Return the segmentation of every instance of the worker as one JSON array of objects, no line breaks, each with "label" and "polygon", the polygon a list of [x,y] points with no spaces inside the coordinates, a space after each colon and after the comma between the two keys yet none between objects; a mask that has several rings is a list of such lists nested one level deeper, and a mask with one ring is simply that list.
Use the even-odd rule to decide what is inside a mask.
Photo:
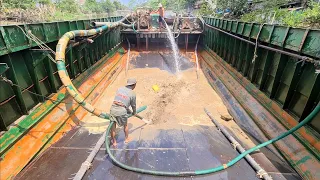
[{"label": "worker", "polygon": [[163,28],[165,28],[163,24],[164,18],[164,9],[161,3],[160,2],[158,6],[159,20],[159,25],[160,29]]},{"label": "worker", "polygon": [[[110,110],[110,120],[115,122],[112,127],[111,130],[111,136],[112,144],[113,146],[117,146],[116,137],[115,139],[116,134],[115,129],[116,131],[116,124],[120,127],[124,126],[125,139],[125,143],[127,143],[131,140],[129,136],[129,132],[127,123],[128,117],[131,113],[132,115],[136,114],[136,95],[134,91],[133,90],[135,89],[136,85],[136,79],[132,78],[131,78],[127,80],[127,83],[125,87],[122,87],[117,90],[113,103]],[[132,111],[129,108],[131,105]]]}]

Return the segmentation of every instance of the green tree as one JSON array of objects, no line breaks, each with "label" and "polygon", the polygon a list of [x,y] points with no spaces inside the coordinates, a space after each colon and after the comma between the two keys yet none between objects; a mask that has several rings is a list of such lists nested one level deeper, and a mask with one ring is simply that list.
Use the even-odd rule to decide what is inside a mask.
[{"label": "green tree", "polygon": [[172,10],[178,12],[185,12],[184,10],[189,6],[187,5],[193,6],[196,0],[150,0],[145,3],[140,4],[136,4],[137,1],[133,0],[131,0],[130,3],[130,4],[134,4],[137,6],[146,6],[150,7],[154,9],[158,9],[158,8],[159,3],[161,3],[163,7],[167,10]]},{"label": "green tree", "polygon": [[101,5],[104,12],[110,13],[114,12],[116,8],[115,7],[113,3],[109,0],[104,0],[106,1],[101,1]]},{"label": "green tree", "polygon": [[203,16],[203,15],[207,16],[211,16],[215,14],[214,12],[215,8],[216,7],[210,7],[213,5],[211,5],[207,2],[203,2],[205,3],[201,4],[200,10],[198,12],[199,15]]},{"label": "green tree", "polygon": [[230,10],[233,17],[238,17],[244,13],[248,7],[248,1],[246,0],[217,0],[216,4],[218,9],[223,10],[229,9]]},{"label": "green tree", "polygon": [[38,0],[37,3],[39,3],[41,5],[46,5],[51,4],[51,1],[49,0]]},{"label": "green tree", "polygon": [[102,0],[98,1],[94,0],[86,0],[84,7],[84,11],[86,12],[95,13],[106,13],[104,12],[110,13],[114,12],[117,9],[124,9],[124,7],[120,2],[116,0],[112,2],[109,0]]},{"label": "green tree", "polygon": [[36,2],[35,0],[2,0],[2,5],[3,7],[1,8],[15,8],[28,9],[35,8]]},{"label": "green tree", "polygon": [[117,0],[114,0],[113,3],[114,6],[116,10],[120,10],[124,9],[124,6],[121,4],[122,3]]},{"label": "green tree", "polygon": [[149,7],[153,9],[157,9],[160,2],[162,4],[164,8],[167,8],[167,0],[150,0],[145,3],[140,4],[137,6],[141,6],[145,7],[145,6]]},{"label": "green tree", "polygon": [[103,8],[100,3],[99,3],[95,0],[86,0],[85,3],[84,8],[85,12],[95,13],[99,13],[103,12]]},{"label": "green tree", "polygon": [[56,5],[59,10],[63,12],[70,13],[75,13],[79,12],[80,8],[78,4],[75,0],[61,0],[59,1],[58,1]]},{"label": "green tree", "polygon": [[259,1],[260,6],[264,7],[262,8],[265,9],[280,9],[278,8],[282,5],[284,5],[291,1],[292,0],[262,0],[264,1]]},{"label": "green tree", "polygon": [[[308,6],[309,7],[299,11],[291,11],[287,9],[280,9],[276,6],[277,7],[273,7],[269,6],[269,8],[270,9],[259,9],[246,14],[241,17],[241,20],[248,22],[269,23],[274,23],[281,24],[292,27],[304,27],[319,28],[320,26],[320,4],[315,2],[309,2]],[[278,2],[274,2],[278,5],[279,5]]]}]

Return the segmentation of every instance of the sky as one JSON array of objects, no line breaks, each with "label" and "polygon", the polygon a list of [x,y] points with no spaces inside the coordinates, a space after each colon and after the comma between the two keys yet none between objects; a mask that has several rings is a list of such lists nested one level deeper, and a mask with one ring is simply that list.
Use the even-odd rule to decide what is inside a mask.
[{"label": "sky", "polygon": [[121,3],[127,5],[128,5],[128,4],[130,0],[120,0]]}]

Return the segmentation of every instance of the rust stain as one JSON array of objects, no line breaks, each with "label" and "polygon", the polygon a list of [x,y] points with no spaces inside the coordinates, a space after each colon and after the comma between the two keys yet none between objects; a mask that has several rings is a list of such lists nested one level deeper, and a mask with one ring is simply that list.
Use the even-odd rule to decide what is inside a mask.
[{"label": "rust stain", "polygon": [[[81,118],[82,119],[89,113],[82,107],[80,107],[80,108],[76,110],[75,115],[74,113],[71,117],[70,116],[66,122],[66,125],[55,135],[53,140],[50,144],[52,145],[53,144],[62,138],[65,133],[71,130],[81,122]],[[108,80],[107,83],[102,86],[99,86],[95,91],[99,92],[103,92],[104,89],[107,88],[115,77],[110,77],[112,78]],[[98,101],[102,94],[103,93],[99,93],[90,103],[94,104],[93,105]],[[72,120],[76,118],[80,120],[80,122],[74,122],[74,120]],[[124,69],[122,68],[117,72],[120,72]]]},{"label": "rust stain", "polygon": [[[65,124],[56,134],[53,138],[51,142],[45,146],[47,147],[43,148],[46,149],[61,139],[68,131],[72,130],[76,126],[80,124],[80,122],[76,122],[72,119],[79,118],[77,119],[81,119],[85,117],[88,113],[83,107],[78,108],[75,113],[70,117],[68,119]],[[110,79],[102,86],[98,86],[95,91],[99,93],[95,94],[95,98],[91,101],[89,102],[93,105],[95,105],[97,101],[98,101],[102,94],[98,92],[103,92],[103,90],[109,86],[113,79],[117,78],[112,76],[111,75],[111,79]],[[121,68],[117,70],[118,72],[118,74],[125,68],[126,64],[126,56],[125,54],[122,58]],[[137,56],[140,53],[136,53]],[[110,72],[112,71],[111,69]]]},{"label": "rust stain", "polygon": [[[78,108],[79,112],[74,110],[80,105],[76,104],[60,104],[52,110],[48,115],[31,130],[24,136],[18,141],[12,147],[9,151],[5,153],[4,158],[0,163],[1,169],[1,179],[11,179],[23,169],[40,149],[44,146],[47,141],[49,135],[55,132],[64,124],[67,119],[71,119],[73,118],[68,118],[70,113],[75,112],[80,113],[75,116],[79,117],[83,117],[86,112],[81,106]],[[109,72],[116,63],[120,59],[121,55],[117,53],[112,57],[111,57],[101,69],[97,71],[88,78],[79,88],[79,89],[86,98],[89,94],[89,91],[85,92],[88,88],[88,87],[96,85],[101,79],[105,73]],[[73,127],[75,124],[74,122],[68,121],[68,125],[65,126],[62,131],[58,133],[58,136],[54,138],[53,142],[54,142],[61,138],[64,133],[67,130]],[[65,99],[66,102],[74,102],[71,96]],[[61,91],[65,91],[65,88],[61,90]],[[95,95],[92,92],[91,95]],[[89,95],[89,99],[92,100]]]},{"label": "rust stain", "polygon": [[[41,109],[35,113],[31,118],[34,119],[38,117],[43,113],[44,113],[46,109],[44,106],[43,108],[39,108]],[[47,106],[54,104],[50,101],[48,101],[44,104]],[[51,98],[55,100],[56,100],[58,96],[58,94],[56,94]]]},{"label": "rust stain", "polygon": [[[206,66],[211,70],[211,73],[220,78],[230,91],[234,93],[236,92],[238,97],[237,99],[244,109],[255,119],[257,124],[261,127],[266,127],[261,129],[269,138],[273,138],[286,130],[275,118],[274,116],[261,106],[254,106],[259,110],[255,110],[250,106],[251,102],[255,102],[259,103],[254,97],[249,95],[244,95],[249,92],[247,92],[243,85],[248,83],[237,82],[227,71],[230,69],[224,69],[219,61],[215,60],[206,52],[202,52],[201,57],[202,62]],[[320,165],[316,158],[296,139],[291,135],[280,141],[274,143],[281,151],[289,161],[291,161],[295,164],[297,169],[301,175],[305,175],[305,177],[311,176],[310,180],[311,179],[316,179],[318,176],[318,169],[320,169]],[[223,76],[215,72],[220,72],[221,70],[225,72]],[[209,81],[213,81],[210,78]],[[255,112],[259,112],[258,114]],[[269,124],[272,123],[272,125]]]},{"label": "rust stain", "polygon": [[[253,91],[257,96],[258,101],[259,99],[264,104],[266,104],[271,103],[271,107],[269,107],[272,112],[277,118],[281,120],[284,125],[288,128],[291,128],[297,125],[299,123],[290,114],[282,109],[278,104],[271,100],[263,93],[256,93],[260,91],[256,90],[258,91]],[[220,60],[220,63],[224,63],[223,64],[228,70],[229,71],[236,75],[237,78],[239,78],[239,83],[243,85],[244,87],[252,85],[250,81],[243,77],[243,75],[236,70],[227,63],[225,62],[212,51],[210,50],[209,49],[210,53],[215,54],[216,59]],[[298,132],[306,141],[318,151],[320,152],[320,143],[319,139],[308,133],[307,132],[305,127],[302,127]],[[210,57],[210,55],[206,53],[205,57]]]}]

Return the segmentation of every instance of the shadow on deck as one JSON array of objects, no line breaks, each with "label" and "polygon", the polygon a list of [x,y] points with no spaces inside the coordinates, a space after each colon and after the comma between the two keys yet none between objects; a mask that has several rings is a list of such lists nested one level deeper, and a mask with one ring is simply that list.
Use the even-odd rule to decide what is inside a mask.
[{"label": "shadow on deck", "polygon": [[[219,166],[237,156],[238,152],[234,150],[226,138],[213,126],[185,126],[179,125],[173,129],[164,129],[154,126],[141,126],[144,124],[134,123],[130,123],[129,126],[131,131],[135,129],[131,134],[133,141],[127,144],[123,143],[124,139],[124,135],[122,131],[118,134],[118,148],[112,150],[117,159],[126,164],[131,166],[153,170],[166,171],[184,171],[204,169]],[[102,134],[90,134],[83,128],[77,128],[66,134],[66,136],[42,154],[42,156],[29,165],[24,171],[20,173],[16,179],[65,179],[72,178],[74,173],[76,173],[89,154],[92,148]],[[92,166],[87,172],[84,179],[162,179],[165,177],[158,177],[130,172],[113,165],[105,151],[105,146],[103,146],[93,161]],[[244,159],[233,166],[224,171],[209,175],[193,177],[177,178],[167,177],[164,179],[237,179],[241,180],[246,179],[258,179],[255,172]],[[280,166],[281,174],[277,168],[263,163],[262,165],[274,179],[300,179],[289,167]],[[256,158],[258,162],[260,158]]]}]

